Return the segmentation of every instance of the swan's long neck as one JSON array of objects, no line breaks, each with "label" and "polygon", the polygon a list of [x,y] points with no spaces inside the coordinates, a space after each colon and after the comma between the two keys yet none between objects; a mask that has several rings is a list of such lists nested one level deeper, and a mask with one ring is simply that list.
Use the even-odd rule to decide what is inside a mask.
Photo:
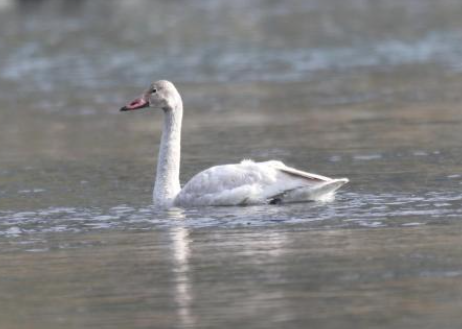
[{"label": "swan's long neck", "polygon": [[153,201],[155,206],[167,207],[172,205],[175,198],[181,190],[179,178],[180,172],[181,137],[181,130],[183,110],[182,106],[181,97],[174,108],[164,108],[164,121],[158,159],[156,176],[153,194]]}]

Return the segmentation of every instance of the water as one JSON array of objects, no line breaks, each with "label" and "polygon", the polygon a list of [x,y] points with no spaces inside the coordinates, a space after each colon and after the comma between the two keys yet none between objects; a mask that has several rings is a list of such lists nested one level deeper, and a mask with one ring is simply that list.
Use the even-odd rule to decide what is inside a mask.
[{"label": "water", "polygon": [[[462,110],[460,104],[462,48],[461,4],[456,1],[373,1],[353,0],[303,1],[98,1],[4,1],[0,2],[0,290],[0,327],[5,328],[410,328],[460,328],[460,290],[462,274],[460,239],[462,211]],[[151,208],[151,190],[160,133],[161,114],[151,110],[120,114],[117,109],[157,78],[174,80],[183,96],[185,105],[182,165],[182,182],[208,166],[251,158],[256,160],[279,159],[293,166],[334,177],[349,177],[352,182],[342,188],[333,202],[271,206],[176,209],[161,211]]]}]

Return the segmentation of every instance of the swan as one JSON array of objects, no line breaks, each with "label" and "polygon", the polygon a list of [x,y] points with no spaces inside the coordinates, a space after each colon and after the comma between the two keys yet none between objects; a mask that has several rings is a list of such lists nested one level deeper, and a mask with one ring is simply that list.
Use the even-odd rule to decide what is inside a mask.
[{"label": "swan", "polygon": [[287,166],[282,162],[274,160],[263,162],[255,162],[251,160],[244,160],[237,164],[230,164],[214,166],[197,174],[181,188],[179,178],[180,170],[181,130],[183,111],[182,98],[173,83],[165,80],[161,80],[153,83],[137,98],[120,109],[120,111],[131,111],[149,107],[162,109],[164,113],[163,127],[153,194],[153,201],[154,205],[162,208],[200,206],[226,206],[268,204],[311,201],[332,198],[336,190],[348,182],[347,178],[335,179],[298,170]]}]

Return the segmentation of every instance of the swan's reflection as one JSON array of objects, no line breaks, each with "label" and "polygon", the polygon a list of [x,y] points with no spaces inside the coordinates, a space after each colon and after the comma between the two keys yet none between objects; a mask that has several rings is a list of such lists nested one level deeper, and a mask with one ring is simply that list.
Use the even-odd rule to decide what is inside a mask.
[{"label": "swan's reflection", "polygon": [[[262,230],[231,230],[223,235],[210,237],[217,248],[218,256],[234,260],[231,270],[238,269],[246,280],[253,280],[252,275],[255,268],[261,269],[263,265],[268,273],[262,273],[261,280],[278,280],[278,282],[284,282],[288,273],[287,264],[284,260],[284,256],[291,251],[287,248],[293,242],[288,236],[285,230],[266,228]],[[173,294],[176,305],[176,313],[178,320],[178,327],[196,327],[199,322],[195,309],[198,290],[194,290],[192,258],[192,241],[190,229],[182,217],[190,216],[191,212],[175,209],[168,212],[169,218],[174,225],[169,231],[171,242],[171,255],[173,266]],[[262,286],[257,287],[254,294],[249,295],[238,288],[228,297],[233,300],[233,294],[241,295],[243,304],[251,305],[257,309],[269,307],[273,307],[286,310],[290,317],[291,307],[284,301],[287,300],[285,290],[274,288],[268,290]],[[231,308],[228,314],[242,314],[242,310],[235,308]],[[214,298],[217,291],[207,291]],[[201,248],[200,241],[198,243],[195,248]],[[205,211],[201,214],[207,218]],[[245,211],[249,213],[253,210],[249,209]],[[239,212],[240,208],[232,210]],[[267,301],[265,296],[271,296]],[[218,208],[215,212],[222,211]],[[222,274],[220,269],[217,274]],[[206,256],[215,255],[213,253]]]},{"label": "swan's reflection", "polygon": [[[194,317],[191,311],[191,307],[194,298],[192,292],[192,288],[189,263],[191,254],[190,244],[189,229],[184,226],[179,225],[170,229],[170,234],[172,242],[172,247],[174,266],[174,279],[175,283],[174,290],[174,298],[177,305],[177,313],[182,326],[187,327],[193,326],[195,323]],[[182,209],[171,209],[169,212],[169,216],[175,220],[180,220],[185,217]]]}]

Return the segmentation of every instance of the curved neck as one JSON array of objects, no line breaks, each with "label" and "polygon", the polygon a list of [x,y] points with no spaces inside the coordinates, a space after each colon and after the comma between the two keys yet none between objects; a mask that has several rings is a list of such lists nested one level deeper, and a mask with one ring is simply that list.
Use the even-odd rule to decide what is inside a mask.
[{"label": "curved neck", "polygon": [[164,120],[160,147],[159,151],[156,176],[153,194],[153,199],[154,205],[165,207],[171,206],[175,198],[181,190],[179,178],[180,170],[181,138],[182,112],[183,112],[181,98],[175,108],[164,108]]}]

